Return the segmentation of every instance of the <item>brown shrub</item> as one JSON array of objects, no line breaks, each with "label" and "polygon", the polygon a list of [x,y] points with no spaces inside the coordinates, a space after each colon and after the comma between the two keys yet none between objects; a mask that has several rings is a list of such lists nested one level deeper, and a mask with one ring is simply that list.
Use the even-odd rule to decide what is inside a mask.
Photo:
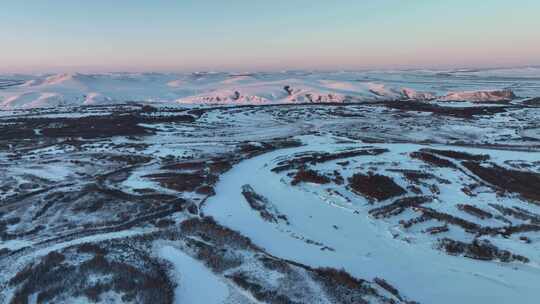
[{"label": "brown shrub", "polygon": [[369,212],[371,215],[377,218],[388,217],[394,216],[400,214],[404,211],[409,208],[421,206],[423,204],[428,203],[432,201],[432,197],[420,196],[414,197],[408,197],[397,200],[390,204],[385,206],[372,209]]},{"label": "brown shrub", "polygon": [[374,174],[370,172],[370,173],[366,175],[359,173],[353,175],[349,180],[349,185],[351,189],[360,194],[379,201],[388,199],[393,197],[402,195],[407,193],[406,190],[394,182],[392,178],[382,175]]},{"label": "brown shrub", "polygon": [[291,182],[292,185],[296,185],[303,182],[319,184],[327,184],[331,182],[330,178],[327,177],[323,175],[321,175],[317,172],[313,170],[299,169],[296,173]]},{"label": "brown shrub", "polygon": [[540,203],[540,174],[537,173],[507,169],[493,164],[491,167],[485,167],[475,162],[463,162],[463,165],[474,174],[491,185],[498,187],[507,191],[517,193],[523,196],[525,198]]},{"label": "brown shrub", "polygon": [[246,290],[250,292],[257,300],[262,301],[266,303],[279,304],[302,304],[292,300],[288,297],[275,290],[268,290],[259,284],[251,280],[248,276],[243,273],[239,272],[232,275],[228,275],[227,277],[233,280],[237,285]]},{"label": "brown shrub", "polygon": [[457,168],[455,164],[448,160],[440,158],[432,154],[424,152],[413,152],[409,154],[411,158],[418,159],[424,162],[437,167]]},{"label": "brown shrub", "polygon": [[457,206],[459,210],[461,210],[473,216],[477,217],[481,219],[488,219],[493,217],[493,215],[492,214],[488,212],[471,205],[465,204],[458,204]]},{"label": "brown shrub", "polygon": [[523,256],[514,254],[506,250],[501,250],[486,240],[481,241],[479,240],[475,240],[471,243],[466,243],[446,238],[439,240],[439,248],[444,249],[449,255],[462,255],[469,258],[481,260],[499,260],[502,262],[508,262],[517,261],[525,263],[529,263],[529,259]]},{"label": "brown shrub", "polygon": [[150,178],[158,182],[165,187],[174,190],[181,192],[187,191],[191,192],[203,185],[206,184],[207,176],[201,171],[191,173],[163,173],[155,174],[144,176],[146,178]]},{"label": "brown shrub", "polygon": [[398,298],[401,299],[401,297],[399,291],[393,286],[385,280],[381,278],[376,277],[374,280],[374,282],[384,289]]},{"label": "brown shrub", "polygon": [[444,226],[440,226],[430,227],[425,230],[425,232],[433,235],[441,233],[448,232],[449,230],[448,226],[446,225],[442,225]]},{"label": "brown shrub", "polygon": [[429,218],[434,219],[461,227],[467,231],[472,232],[476,232],[480,231],[481,227],[480,225],[476,224],[455,216],[437,211],[433,209],[424,207],[416,207],[421,211],[425,217]]},{"label": "brown shrub", "polygon": [[386,149],[361,149],[359,150],[355,150],[345,151],[333,153],[319,153],[311,152],[303,154],[292,159],[279,162],[276,167],[270,170],[277,173],[289,170],[301,168],[305,167],[306,164],[315,164],[342,159],[360,156],[369,155],[379,155],[389,151]]},{"label": "brown shrub", "polygon": [[205,217],[203,218],[193,218],[182,222],[180,226],[183,233],[190,235],[195,235],[200,237],[205,240],[214,242],[217,245],[228,245],[234,248],[246,249],[248,248],[257,249],[257,247],[253,244],[249,238],[243,236],[237,232],[220,225],[211,217]]},{"label": "brown shrub", "polygon": [[98,245],[90,243],[83,243],[77,248],[78,252],[83,253],[91,253],[95,254],[104,255],[108,252],[107,251],[106,249],[101,247]]},{"label": "brown shrub", "polygon": [[362,288],[366,281],[356,278],[352,276],[344,270],[340,270],[332,268],[318,268],[314,271],[322,277],[327,280],[332,281],[332,284],[335,284],[343,286],[347,288],[352,289]]},{"label": "brown shrub", "polygon": [[463,152],[447,150],[426,149],[422,149],[421,151],[446,157],[455,159],[459,160],[480,161],[485,161],[490,159],[490,155],[481,154],[483,155],[474,154]]}]

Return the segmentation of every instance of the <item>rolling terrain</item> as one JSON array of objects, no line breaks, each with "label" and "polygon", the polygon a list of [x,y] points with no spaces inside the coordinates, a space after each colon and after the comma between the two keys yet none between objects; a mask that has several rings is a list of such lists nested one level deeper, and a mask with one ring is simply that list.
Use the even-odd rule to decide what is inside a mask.
[{"label": "rolling terrain", "polygon": [[540,68],[532,67],[517,69],[471,70],[414,70],[408,71],[322,72],[290,71],[267,73],[243,73],[203,72],[183,74],[169,73],[118,73],[84,74],[80,73],[33,75],[0,75],[0,109],[34,108],[41,107],[119,104],[130,102],[180,104],[273,104],[296,103],[346,103],[397,100],[435,101],[504,102],[515,99],[520,100],[535,97],[540,88]]},{"label": "rolling terrain", "polygon": [[307,73],[296,72],[244,74],[212,73],[185,74],[79,74],[38,76],[4,75],[0,83],[0,231],[0,303],[444,303],[537,303],[540,299],[540,165],[540,75],[537,68],[511,70]]}]

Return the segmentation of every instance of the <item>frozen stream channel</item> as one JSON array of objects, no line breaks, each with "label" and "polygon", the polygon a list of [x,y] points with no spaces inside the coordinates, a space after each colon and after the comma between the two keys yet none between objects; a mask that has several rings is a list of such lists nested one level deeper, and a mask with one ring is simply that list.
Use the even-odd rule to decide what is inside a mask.
[{"label": "frozen stream channel", "polygon": [[[204,211],[223,225],[240,232],[273,255],[317,267],[322,266],[344,269],[355,276],[369,280],[380,277],[385,279],[395,286],[407,297],[423,303],[538,303],[540,271],[533,263],[527,265],[480,261],[447,255],[433,248],[430,243],[421,241],[410,243],[394,238],[387,223],[373,220],[368,214],[356,214],[349,209],[336,207],[316,195],[284,182],[281,175],[270,171],[278,158],[286,158],[295,153],[306,151],[331,151],[339,148],[356,147],[350,144],[343,145],[320,142],[297,148],[275,151],[242,162],[222,176],[216,188],[217,195],[208,200]],[[288,217],[290,225],[266,222],[247,204],[241,193],[241,187],[249,183],[256,192],[266,197],[280,212]],[[416,150],[419,146],[396,144],[376,146],[387,147],[396,154]],[[336,251],[323,250],[304,241],[306,239],[314,240],[334,249]]]}]

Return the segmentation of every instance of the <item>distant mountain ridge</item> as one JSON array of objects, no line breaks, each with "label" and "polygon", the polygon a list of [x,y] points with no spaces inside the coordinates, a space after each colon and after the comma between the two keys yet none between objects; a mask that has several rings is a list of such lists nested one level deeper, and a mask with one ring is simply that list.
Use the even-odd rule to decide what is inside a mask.
[{"label": "distant mountain ridge", "polygon": [[223,104],[320,103],[360,102],[386,100],[413,100],[422,101],[431,100],[448,101],[495,102],[506,101],[520,97],[540,97],[540,68],[521,68],[517,69],[434,71],[429,70],[403,71],[331,72],[310,72],[306,71],[265,73],[242,73],[204,72],[184,74],[170,73],[111,73],[93,74],[73,73],[34,75],[0,75],[0,109],[48,107],[71,105],[113,104],[131,101],[143,102]]}]

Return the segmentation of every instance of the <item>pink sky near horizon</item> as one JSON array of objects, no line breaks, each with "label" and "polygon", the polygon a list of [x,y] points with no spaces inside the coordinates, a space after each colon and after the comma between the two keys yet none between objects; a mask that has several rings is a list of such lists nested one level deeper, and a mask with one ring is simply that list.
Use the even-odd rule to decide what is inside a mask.
[{"label": "pink sky near horizon", "polygon": [[44,0],[40,2],[22,0],[5,4],[0,14],[1,40],[0,72],[48,72],[242,70],[244,71],[298,69],[341,70],[370,69],[492,67],[525,66],[540,65],[540,19],[536,16],[540,9],[540,1],[531,0],[474,2],[462,0],[440,3],[422,0],[401,1],[397,0],[365,1],[342,0],[330,3],[326,1],[289,1],[279,0],[271,3],[237,0],[225,3],[212,1],[130,1],[128,5],[122,1]]}]

